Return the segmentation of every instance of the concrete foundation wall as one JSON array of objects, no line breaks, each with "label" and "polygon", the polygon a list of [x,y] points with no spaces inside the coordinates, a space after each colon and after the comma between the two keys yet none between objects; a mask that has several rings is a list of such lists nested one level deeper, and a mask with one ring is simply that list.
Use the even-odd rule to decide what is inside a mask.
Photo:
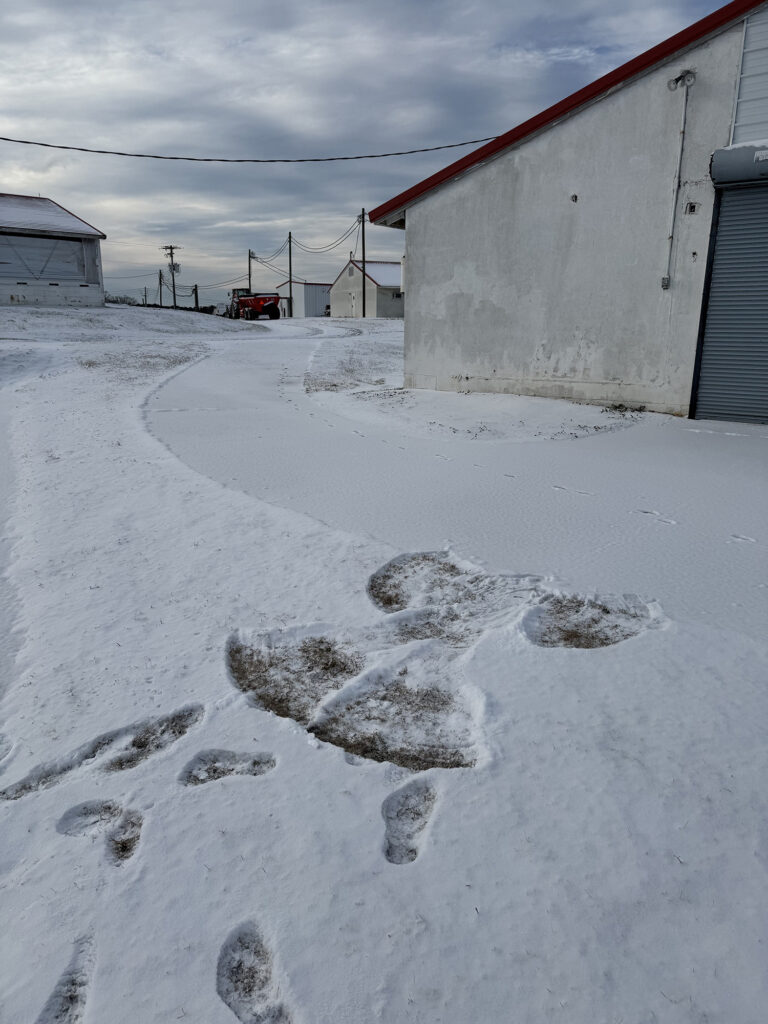
[{"label": "concrete foundation wall", "polygon": [[51,306],[103,306],[105,301],[104,291],[100,284],[80,284],[68,282],[62,282],[55,286],[46,281],[21,285],[0,280],[0,305]]},{"label": "concrete foundation wall", "polygon": [[[708,167],[714,149],[728,144],[741,55],[742,27],[737,25],[462,177],[432,193],[407,210],[406,261],[405,386],[504,392],[571,398],[585,402],[641,404],[653,410],[685,414],[689,405],[714,198]],[[698,73],[689,93],[687,122],[668,291],[664,289],[685,89],[669,90],[666,82],[687,67]],[[684,212],[695,202],[696,213]]]}]

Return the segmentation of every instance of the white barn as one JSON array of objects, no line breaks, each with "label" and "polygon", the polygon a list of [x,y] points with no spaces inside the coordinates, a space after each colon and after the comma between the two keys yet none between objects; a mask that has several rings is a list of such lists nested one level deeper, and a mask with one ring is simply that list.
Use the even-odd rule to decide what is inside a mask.
[{"label": "white barn", "polygon": [[[330,283],[302,282],[293,281],[291,289],[287,281],[279,285],[277,290],[281,297],[279,304],[281,318],[291,316],[297,318],[326,316],[326,308],[330,303]],[[289,297],[292,290],[293,312],[289,311]]]},{"label": "white barn", "polygon": [[502,392],[559,397],[600,404],[619,403],[682,415],[762,422],[768,420],[768,122],[768,3],[736,0],[370,212],[371,222],[405,229],[405,382],[408,387]]},{"label": "white barn", "polygon": [[0,194],[0,305],[9,304],[52,306],[100,306],[105,303],[100,250],[100,240],[107,238],[104,234],[50,199],[22,195]]},{"label": "white barn", "polygon": [[350,259],[331,286],[331,315],[337,317],[362,317],[363,280],[365,284],[366,317],[403,318],[402,270],[400,262],[366,260],[364,275],[361,260]]}]

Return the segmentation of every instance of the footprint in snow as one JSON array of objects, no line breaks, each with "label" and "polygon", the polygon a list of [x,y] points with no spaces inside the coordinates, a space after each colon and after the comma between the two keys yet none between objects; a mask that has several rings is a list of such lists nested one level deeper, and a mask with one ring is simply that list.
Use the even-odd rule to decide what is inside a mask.
[{"label": "footprint in snow", "polygon": [[109,856],[113,863],[118,864],[132,857],[140,840],[143,818],[137,810],[123,808],[114,801],[90,801],[75,806],[66,812],[59,820],[56,826],[58,832],[70,836],[94,836],[106,832],[106,848]]},{"label": "footprint in snow", "polygon": [[6,761],[12,749],[13,745],[9,738],[4,734],[0,733],[0,775],[7,767]]},{"label": "footprint in snow", "polygon": [[[98,762],[102,770],[112,772],[129,770],[173,745],[201,720],[204,714],[203,705],[193,704],[167,715],[143,721],[104,733],[85,743],[69,754],[33,768],[24,778],[0,791],[0,800],[17,800],[39,790],[55,786],[70,774],[90,762]],[[113,755],[107,760],[109,752]]]},{"label": "footprint in snow", "polygon": [[229,776],[260,776],[270,771],[275,767],[276,761],[272,755],[264,753],[251,754],[219,749],[200,751],[183,769],[178,780],[184,786],[197,786]]},{"label": "footprint in snow", "polygon": [[430,820],[437,798],[436,790],[423,780],[418,779],[405,785],[388,796],[382,806],[382,816],[385,822],[384,854],[388,862],[399,865],[412,862],[417,858],[420,848],[420,838]]},{"label": "footprint in snow", "polygon": [[217,966],[217,992],[224,1003],[242,1024],[291,1024],[291,1014],[279,1000],[273,976],[273,958],[255,923],[248,921],[233,930],[222,945]]},{"label": "footprint in snow", "polygon": [[35,1024],[79,1024],[84,1017],[88,989],[95,965],[95,949],[91,936],[83,936],[76,941],[73,954],[68,966],[62,975],[37,1019]]},{"label": "footprint in snow", "polygon": [[631,512],[635,514],[645,515],[650,517],[663,524],[670,525],[677,525],[677,521],[656,510],[636,509]]}]

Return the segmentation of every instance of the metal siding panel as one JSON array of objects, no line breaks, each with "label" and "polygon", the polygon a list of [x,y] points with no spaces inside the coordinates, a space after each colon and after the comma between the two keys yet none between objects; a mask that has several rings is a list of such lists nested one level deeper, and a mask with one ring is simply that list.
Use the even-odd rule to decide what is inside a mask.
[{"label": "metal siding panel", "polygon": [[734,123],[733,143],[753,141],[768,138],[768,18],[765,9],[748,17],[746,27],[741,73]]},{"label": "metal siding panel", "polygon": [[17,235],[0,235],[0,276],[7,279],[41,281],[86,281],[84,249],[81,241]]},{"label": "metal siding panel", "polygon": [[723,190],[711,278],[696,405],[696,417],[702,419],[720,419],[753,422],[768,422],[768,186]]}]

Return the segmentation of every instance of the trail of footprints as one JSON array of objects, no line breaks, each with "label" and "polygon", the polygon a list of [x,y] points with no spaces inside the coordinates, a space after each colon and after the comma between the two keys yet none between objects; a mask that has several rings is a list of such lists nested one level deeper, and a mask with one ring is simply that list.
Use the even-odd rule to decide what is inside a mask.
[{"label": "trail of footprints", "polygon": [[[295,721],[318,739],[343,749],[350,763],[389,762],[417,774],[385,799],[380,812],[384,821],[383,856],[394,866],[416,861],[439,797],[427,770],[474,767],[481,744],[479,697],[464,681],[460,661],[484,633],[516,622],[529,642],[542,647],[592,649],[618,643],[664,622],[659,609],[630,594],[620,598],[559,593],[547,589],[540,575],[492,576],[441,551],[399,555],[372,574],[367,583],[368,598],[386,616],[379,623],[354,635],[331,627],[302,627],[251,634],[235,633],[227,640],[226,657],[231,682],[257,708]],[[89,764],[108,774],[129,770],[173,746],[204,718],[204,706],[192,703],[175,711],[101,734],[64,757],[37,766],[22,779],[0,791],[0,801],[14,801],[55,785]],[[220,951],[216,979],[218,995],[242,1024],[290,1024],[292,1017],[280,999],[273,977],[273,957],[256,925],[249,920],[229,934]],[[142,835],[142,813],[111,799],[81,803],[64,812],[56,827],[63,836],[103,838],[108,858],[116,866],[134,856]],[[83,1016],[88,985],[95,960],[92,938],[78,939],[72,959],[35,1024],[78,1024]],[[275,768],[272,754],[201,749],[182,769],[177,780],[184,787],[199,786],[231,776],[258,777]]]}]

